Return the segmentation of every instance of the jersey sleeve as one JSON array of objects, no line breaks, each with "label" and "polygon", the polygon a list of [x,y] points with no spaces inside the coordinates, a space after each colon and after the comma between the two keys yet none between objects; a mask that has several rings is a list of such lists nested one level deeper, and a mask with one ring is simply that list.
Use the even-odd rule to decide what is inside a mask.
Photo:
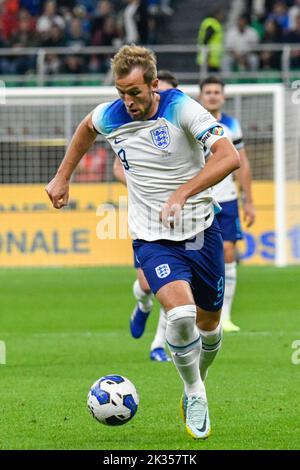
[{"label": "jersey sleeve", "polygon": [[187,97],[183,104],[182,102],[181,115],[181,127],[192,135],[196,141],[198,141],[203,148],[210,149],[215,142],[221,138],[225,137],[224,129],[208,111],[193,99]]},{"label": "jersey sleeve", "polygon": [[101,103],[96,107],[92,113],[92,120],[93,126],[96,132],[100,134],[106,135],[107,133],[107,126],[106,111],[109,107],[111,103]]},{"label": "jersey sleeve", "polygon": [[232,132],[232,140],[233,144],[237,150],[244,148],[244,144],[242,130],[239,121],[236,119],[234,119],[234,126]]}]

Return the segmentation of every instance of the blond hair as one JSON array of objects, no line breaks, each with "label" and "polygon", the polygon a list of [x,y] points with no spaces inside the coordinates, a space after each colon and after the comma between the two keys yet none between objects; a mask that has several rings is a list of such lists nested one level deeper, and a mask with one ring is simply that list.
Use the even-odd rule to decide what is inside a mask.
[{"label": "blond hair", "polygon": [[137,67],[141,68],[143,71],[143,75],[145,83],[149,84],[157,77],[156,58],[154,52],[147,48],[139,46],[133,44],[123,46],[115,55],[111,61],[111,65],[114,76],[121,78],[131,73],[132,70]]}]

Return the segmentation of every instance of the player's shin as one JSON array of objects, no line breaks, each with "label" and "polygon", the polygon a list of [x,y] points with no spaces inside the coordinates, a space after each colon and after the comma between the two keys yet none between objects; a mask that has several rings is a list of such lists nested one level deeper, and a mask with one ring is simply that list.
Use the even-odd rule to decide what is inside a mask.
[{"label": "player's shin", "polygon": [[197,395],[206,398],[205,388],[200,376],[199,365],[199,361],[201,346],[201,339],[196,323],[196,307],[193,305],[183,305],[185,306],[176,307],[168,311],[167,318],[166,339],[171,352],[173,361],[184,383],[184,387],[186,395]]},{"label": "player's shin", "polygon": [[202,341],[202,344],[200,356],[200,369],[201,379],[204,381],[207,375],[208,368],[212,364],[215,359],[217,354],[221,347],[222,337],[222,328],[220,322],[218,326],[214,331],[207,331],[199,329]]}]

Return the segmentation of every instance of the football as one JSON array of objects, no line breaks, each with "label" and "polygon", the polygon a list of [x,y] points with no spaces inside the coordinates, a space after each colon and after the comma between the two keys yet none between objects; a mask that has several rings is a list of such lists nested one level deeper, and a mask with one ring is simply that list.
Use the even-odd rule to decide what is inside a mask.
[{"label": "football", "polygon": [[139,396],[135,387],[131,381],[124,377],[119,375],[106,375],[97,380],[91,387],[88,394],[87,405],[94,418],[100,422],[107,425],[123,425],[133,418],[136,414],[139,403]]}]

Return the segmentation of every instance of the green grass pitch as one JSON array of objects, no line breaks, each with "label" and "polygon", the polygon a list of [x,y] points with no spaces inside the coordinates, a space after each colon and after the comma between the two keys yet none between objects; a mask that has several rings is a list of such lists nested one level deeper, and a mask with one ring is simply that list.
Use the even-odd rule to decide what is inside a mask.
[{"label": "green grass pitch", "polygon": [[[186,434],[179,415],[179,400],[182,390],[181,382],[172,363],[154,363],[149,360],[149,348],[157,321],[158,308],[157,303],[143,337],[136,341],[130,337],[128,322],[134,303],[131,290],[135,274],[133,269],[123,267],[94,269],[13,269],[0,271],[0,339],[6,343],[7,364],[0,366],[0,449],[99,449],[104,450],[127,449],[177,450],[214,449],[299,449],[300,407],[299,397],[300,383],[300,365],[292,364],[293,342],[300,339],[300,322],[299,289],[300,268],[240,267],[237,294],[234,306],[234,319],[241,327],[241,333],[225,335],[221,353],[209,372],[207,387],[213,435],[205,442],[192,441]],[[118,373],[131,379],[140,393],[140,405],[136,416],[132,421],[121,427],[107,427],[93,420],[86,407],[86,397],[90,386],[98,377],[109,373]]]}]

